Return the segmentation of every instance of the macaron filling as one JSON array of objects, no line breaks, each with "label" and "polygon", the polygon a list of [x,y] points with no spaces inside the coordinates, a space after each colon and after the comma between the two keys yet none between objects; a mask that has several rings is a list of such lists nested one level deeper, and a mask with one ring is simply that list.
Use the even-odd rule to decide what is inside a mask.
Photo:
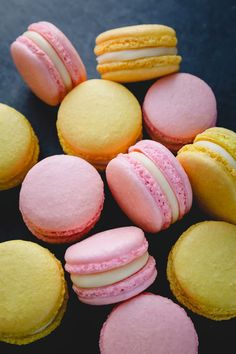
[{"label": "macaron filling", "polygon": [[177,53],[177,48],[175,47],[155,47],[153,48],[146,48],[120,51],[110,52],[103,54],[99,55],[96,60],[97,60],[98,64],[102,64],[104,63],[116,61],[133,60],[149,57],[161,56],[176,55]]},{"label": "macaron filling", "polygon": [[47,54],[47,55],[50,59],[59,73],[64,84],[68,92],[69,91],[70,91],[73,87],[71,78],[67,69],[55,50],[54,49],[45,38],[38,33],[33,31],[28,31],[23,34],[23,36],[28,38],[34,42],[43,52]]},{"label": "macaron filling", "polygon": [[[138,143],[134,146],[129,148],[129,152],[134,151],[140,152],[149,158],[160,170],[167,180],[173,191],[178,201],[179,211],[179,219],[183,217],[187,213],[191,207],[192,203],[192,192],[189,180],[183,169],[179,164],[173,154],[160,144],[156,142],[151,142],[143,140],[142,142]],[[159,145],[159,148],[156,146]]]},{"label": "macaron filling", "polygon": [[155,265],[156,264],[154,259],[151,255],[148,259],[148,261],[143,268],[129,277],[125,279],[108,286],[92,288],[79,288],[73,285],[73,289],[76,293],[81,301],[87,303],[100,305],[103,304],[107,304],[122,301],[136,295],[144,290],[153,283],[157,275],[157,271]]},{"label": "macaron filling", "polygon": [[161,187],[161,188],[167,199],[171,208],[171,216],[172,214],[171,222],[173,223],[177,221],[179,217],[179,208],[178,201],[170,185],[165,177],[158,167],[146,156],[143,154],[139,152],[133,151],[135,152],[131,152],[128,154],[140,162],[150,173],[154,179]]},{"label": "macaron filling", "polygon": [[149,257],[148,251],[144,253],[144,254],[131,262],[120,267],[103,272],[91,274],[72,274],[71,279],[73,283],[76,287],[85,288],[93,288],[110,285],[125,279],[134,274],[144,267],[148,261]]},{"label": "macaron filling", "polygon": [[33,335],[41,332],[51,325],[56,317],[58,316],[56,314],[48,323],[38,329],[31,333],[29,334],[32,335]]},{"label": "macaron filling", "polygon": [[208,149],[224,158],[230,165],[232,168],[236,169],[236,162],[234,158],[232,157],[230,153],[221,146],[215,143],[208,141],[202,140],[204,141],[198,141],[193,144],[207,149]]}]

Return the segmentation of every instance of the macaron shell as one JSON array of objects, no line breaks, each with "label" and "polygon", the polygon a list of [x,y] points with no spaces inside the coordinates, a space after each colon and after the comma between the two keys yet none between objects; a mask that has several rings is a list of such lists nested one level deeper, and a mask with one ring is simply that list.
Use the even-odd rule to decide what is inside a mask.
[{"label": "macaron shell", "polygon": [[236,241],[236,226],[225,222],[207,221],[194,225],[184,232],[173,247],[168,257],[167,274],[170,284],[171,289],[178,300],[183,304],[194,312],[213,320],[226,320],[236,316],[235,285],[234,281],[236,273],[235,259]]},{"label": "macaron shell", "polygon": [[197,135],[194,141],[194,143],[200,141],[208,141],[219,145],[224,149],[236,160],[236,133],[228,129],[227,129],[220,127],[213,127],[215,128],[210,128],[205,131],[202,133]]},{"label": "macaron shell", "polygon": [[45,337],[55,330],[60,324],[62,320],[66,310],[68,299],[68,295],[67,286],[65,282],[65,291],[64,300],[60,309],[58,313],[51,324],[41,331],[32,335],[24,336],[26,337],[23,336],[19,338],[15,338],[10,336],[1,336],[0,334],[0,340],[7,343],[19,345],[24,345],[29,344],[35,341]]},{"label": "macaron shell", "polygon": [[54,232],[49,229],[41,229],[37,226],[33,225],[27,218],[23,213],[22,215],[23,219],[26,225],[33,235],[42,240],[49,243],[59,244],[60,243],[68,243],[75,242],[79,240],[89,232],[95,225],[99,219],[103,208],[103,199],[100,204],[97,211],[91,219],[86,225],[83,225],[75,229],[69,229],[64,231],[60,231]]},{"label": "macaron shell", "polygon": [[157,275],[157,271],[155,266],[155,262],[154,258],[150,256],[148,261],[146,265],[140,270],[131,276],[121,281],[111,285],[98,288],[92,288],[88,289],[80,288],[74,286],[73,289],[77,294],[81,302],[86,303],[92,305],[101,305],[110,304],[118,302],[123,301],[140,293],[144,290],[148,288],[155,280]]},{"label": "macaron shell", "polygon": [[226,161],[217,154],[199,146],[191,145],[187,145],[180,150],[177,157],[185,170],[189,178],[193,191],[194,197],[205,212],[217,219],[227,221],[236,224],[236,170],[230,167]]},{"label": "macaron shell", "polygon": [[165,354],[169,353],[182,354],[198,354],[198,340],[196,332],[190,319],[182,308],[168,299],[160,296],[149,293],[144,293],[129,300],[115,307],[104,324],[100,333],[100,339],[99,343],[101,354],[142,354],[146,353],[151,354]]},{"label": "macaron shell", "polygon": [[176,72],[178,71],[181,60],[181,56],[163,56],[157,57],[145,58],[134,60],[101,64],[97,65],[97,69],[100,74],[102,79],[113,80],[119,82],[131,82],[142,81],[152,79]]},{"label": "macaron shell", "polygon": [[105,80],[97,80],[93,79],[85,82],[78,86],[69,93],[63,101],[58,112],[57,128],[60,141],[64,151],[69,154],[80,156],[90,162],[95,166],[100,165],[103,170],[111,159],[121,152],[126,152],[129,146],[135,143],[142,136],[142,118],[140,105],[137,100],[130,91],[120,84]]},{"label": "macaron shell", "polygon": [[192,191],[190,183],[188,178],[182,166],[170,151],[163,145],[153,141],[149,140],[142,140],[133,146],[129,148],[129,152],[136,151],[141,152],[155,163],[163,174],[174,192],[178,200],[179,206],[179,219],[190,210],[192,203]]},{"label": "macaron shell", "polygon": [[156,130],[157,140],[159,131],[161,136],[176,139],[188,139],[193,140],[197,134],[210,127],[215,125],[217,113],[216,106],[216,99],[211,89],[204,81],[197,77],[186,73],[178,73],[166,77],[159,80],[150,87],[145,97],[143,105],[144,118],[148,125],[152,125]]},{"label": "macaron shell", "polygon": [[173,28],[167,26],[156,24],[142,24],[144,25],[139,25],[117,28],[106,31],[97,36],[96,41],[95,54],[100,55],[105,52],[112,51],[116,51],[121,50],[125,48],[134,49],[142,47],[168,46],[168,47],[176,45],[177,41],[176,42],[175,32]]},{"label": "macaron shell", "polygon": [[[1,289],[2,294],[0,303],[2,320],[0,324],[0,336],[1,340],[12,343],[21,344],[26,344],[44,336],[58,326],[65,310],[67,300],[65,279],[63,270],[60,262],[46,249],[34,243],[20,240],[14,240],[1,243],[1,283],[5,285]],[[53,322],[45,330],[35,333],[41,328],[50,323],[53,318]]]},{"label": "macaron shell", "polygon": [[[109,187],[115,199],[121,208],[133,222],[144,230],[150,232],[155,232],[161,229],[165,220],[164,209],[169,215],[168,220],[171,221],[171,215],[169,207],[166,203],[166,198],[165,201],[165,209],[157,204],[157,200],[153,196],[156,192],[155,188],[156,184],[154,180],[151,177],[150,173],[137,162],[138,167],[140,167],[140,173],[143,172],[143,178],[136,172],[134,170],[134,165],[132,165],[126,155],[119,155],[108,164],[106,171],[106,176]],[[150,186],[149,182],[150,177],[152,182]],[[151,187],[153,193],[149,192]]]},{"label": "macaron shell", "polygon": [[74,86],[78,85],[81,82],[86,80],[87,76],[85,67],[79,55],[76,50],[68,39],[57,27],[50,23],[45,21],[35,23],[31,24],[28,28],[29,31],[34,31],[42,35],[52,46],[56,51],[59,56],[63,62],[70,75],[73,82]]},{"label": "macaron shell", "polygon": [[28,171],[29,170],[37,163],[39,154],[39,148],[38,139],[34,133],[32,133],[32,148],[31,159],[21,172],[20,172],[17,174],[12,178],[6,182],[6,180],[4,183],[0,183],[0,190],[4,190],[12,188],[18,186],[23,180]]},{"label": "macaron shell", "polygon": [[65,254],[65,259],[66,263],[65,268],[68,272],[75,274],[85,274],[96,273],[105,271],[122,266],[130,262],[144,254],[147,250],[148,246],[145,236],[142,230],[136,227],[129,226],[131,227],[125,227],[108,230],[94,235],[89,238],[69,247]]},{"label": "macaron shell", "polygon": [[58,104],[66,94],[66,89],[62,80],[52,61],[50,59],[33,41],[26,37],[20,35],[16,41],[12,43],[11,48],[11,54],[14,62],[19,72],[26,83],[35,94],[42,100],[48,104],[54,106]]},{"label": "macaron shell", "polygon": [[171,138],[165,135],[161,132],[153,125],[151,123],[146,116],[144,109],[143,110],[143,115],[145,123],[145,128],[148,134],[152,139],[153,140],[162,144],[167,148],[174,153],[178,153],[177,152],[182,146],[191,142],[192,142],[192,139],[186,138],[185,139],[181,137],[179,138],[175,138],[171,137]]},{"label": "macaron shell", "polygon": [[6,105],[0,103],[0,176],[0,190],[8,189],[20,184],[29,169],[37,162],[39,150],[38,140],[29,122],[21,113]]},{"label": "macaron shell", "polygon": [[[96,45],[94,51],[97,56],[105,54],[137,50],[141,49],[158,48],[175,48],[177,43],[175,31],[171,28],[166,26],[153,24],[155,25],[143,25],[131,26],[113,29],[100,34],[96,39]],[[151,79],[172,73],[178,71],[180,62],[182,58],[177,55],[168,55],[169,53],[165,52],[166,55],[154,56],[140,54],[140,58],[134,58],[127,60],[120,59],[102,63],[101,61],[97,66],[97,70],[103,79],[116,81],[119,82],[130,82],[141,81]]]},{"label": "macaron shell", "polygon": [[32,230],[36,229],[34,234],[37,236],[38,232],[43,236],[48,237],[48,242],[52,238],[62,241],[64,237],[69,237],[74,235],[77,239],[78,234],[88,231],[88,227],[92,227],[100,215],[104,200],[103,183],[101,178],[97,171],[86,161],[74,156],[58,155],[54,155],[41,161],[29,171],[22,185],[20,193],[20,210],[27,223],[32,226]]}]

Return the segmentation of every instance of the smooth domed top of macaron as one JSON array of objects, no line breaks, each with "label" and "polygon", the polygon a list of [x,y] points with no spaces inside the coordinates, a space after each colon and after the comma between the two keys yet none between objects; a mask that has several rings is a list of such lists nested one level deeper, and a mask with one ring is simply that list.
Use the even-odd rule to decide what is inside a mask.
[{"label": "smooth domed top of macaron", "polygon": [[165,354],[169,353],[182,354],[197,354],[198,350],[198,338],[192,322],[183,309],[169,299],[149,293],[144,293],[129,300],[116,307],[111,313],[103,326],[100,336],[100,349],[102,354],[142,354],[146,353],[151,354]]},{"label": "smooth domed top of macaron", "polygon": [[66,263],[66,268],[69,272],[74,266],[78,272],[82,273],[93,272],[98,268],[101,270],[108,270],[121,265],[127,264],[143,254],[147,251],[148,245],[142,230],[136,227],[131,226],[129,227],[123,227],[109,230],[98,233],[89,238],[69,247],[66,252],[65,257]]},{"label": "smooth domed top of macaron", "polygon": [[217,114],[216,100],[212,90],[203,80],[193,75],[186,73],[175,73],[159,80],[150,87],[145,97],[143,107],[144,116],[147,121],[147,125],[151,125],[155,131],[165,138],[181,140],[188,142],[194,139],[197,134],[210,127],[215,125]]},{"label": "smooth domed top of macaron", "polygon": [[65,294],[65,283],[62,266],[56,258],[46,249],[33,242],[18,240],[13,240],[0,243],[0,265],[1,269],[0,280],[1,285],[0,308],[1,317],[0,326],[0,336],[15,338],[33,335],[49,324],[55,318],[63,303]]},{"label": "smooth domed top of macaron", "polygon": [[31,169],[23,182],[20,194],[20,209],[26,221],[34,226],[39,230],[46,230],[50,233],[55,233],[58,231],[70,231],[78,229],[84,229],[98,213],[100,213],[104,197],[102,180],[96,169],[83,159],[74,156],[60,155],[55,155],[42,160]]}]

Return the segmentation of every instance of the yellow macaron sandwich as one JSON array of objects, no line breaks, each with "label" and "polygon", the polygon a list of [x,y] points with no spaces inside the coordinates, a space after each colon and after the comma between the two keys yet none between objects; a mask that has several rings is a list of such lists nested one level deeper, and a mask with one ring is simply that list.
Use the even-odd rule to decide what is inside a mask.
[{"label": "yellow macaron sandwich", "polygon": [[35,243],[21,240],[3,241],[0,246],[0,341],[18,345],[31,343],[49,334],[60,324],[66,308],[67,300],[67,289],[62,266],[52,253]]},{"label": "yellow macaron sandwich", "polygon": [[197,135],[193,144],[186,145],[179,150],[177,158],[184,168],[190,180],[193,191],[194,197],[205,212],[216,219],[225,221],[236,224],[236,133],[228,129],[217,127],[206,129],[203,133]]},{"label": "yellow macaron sandwich", "polygon": [[175,30],[168,26],[156,24],[145,24],[118,28],[109,30],[98,35],[96,39],[96,45],[94,51],[98,61],[97,69],[103,79],[106,79],[119,82],[131,82],[142,81],[159,77],[178,71],[181,60],[181,56],[177,55],[177,40]]},{"label": "yellow macaron sandwich", "polygon": [[173,247],[168,257],[167,274],[170,284],[170,288],[179,302],[194,312],[207,318],[214,320],[226,320],[236,316],[236,231],[236,226],[232,224],[220,221],[205,221],[192,226],[183,233]]}]

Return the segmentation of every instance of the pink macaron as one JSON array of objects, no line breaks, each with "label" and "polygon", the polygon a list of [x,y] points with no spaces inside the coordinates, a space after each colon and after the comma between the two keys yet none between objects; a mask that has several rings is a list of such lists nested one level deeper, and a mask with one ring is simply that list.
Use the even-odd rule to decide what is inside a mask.
[{"label": "pink macaron", "polygon": [[67,93],[74,87],[86,80],[86,70],[82,61],[79,55],[74,47],[68,39],[57,27],[50,23],[44,22],[33,23],[29,26],[26,32],[17,38],[11,45],[11,52],[13,60],[19,72],[26,83],[39,98],[46,103],[53,106],[59,104]]},{"label": "pink macaron", "polygon": [[73,284],[73,288],[81,302],[93,305],[102,305],[120,302],[139,294],[153,283],[157,275],[156,267],[154,258],[149,255],[148,250],[148,243],[142,230],[136,227],[131,226],[129,227],[124,227],[108,230],[94,235],[69,247],[65,254],[65,260],[66,262],[65,269],[70,273]]},{"label": "pink macaron", "polygon": [[106,170],[106,176],[109,187],[115,199],[121,208],[134,223],[146,231],[154,233],[167,228],[173,223],[180,219],[190,210],[192,203],[192,191],[188,177],[179,162],[167,148],[159,143],[151,140],[143,140],[129,148],[128,154],[120,154],[109,163]]},{"label": "pink macaron", "polygon": [[64,243],[76,241],[89,232],[99,219],[103,205],[104,200],[103,181],[95,168],[86,161],[78,157],[65,155],[56,155],[44,159],[35,165],[27,174],[22,184],[19,203],[21,213],[26,224],[30,231],[38,238],[51,243]]},{"label": "pink macaron", "polygon": [[177,73],[168,76],[157,81],[150,87],[146,94],[143,105],[143,114],[145,127],[151,138],[163,144],[173,152],[177,152],[183,145],[191,143],[194,139],[196,135],[211,127],[215,126],[217,115],[216,99],[212,90],[203,80],[193,75],[186,73]]},{"label": "pink macaron", "polygon": [[133,298],[115,307],[104,324],[100,334],[100,354],[194,354],[198,354],[198,337],[191,319],[187,315],[183,308],[182,308],[167,298],[149,293],[144,293]]}]

